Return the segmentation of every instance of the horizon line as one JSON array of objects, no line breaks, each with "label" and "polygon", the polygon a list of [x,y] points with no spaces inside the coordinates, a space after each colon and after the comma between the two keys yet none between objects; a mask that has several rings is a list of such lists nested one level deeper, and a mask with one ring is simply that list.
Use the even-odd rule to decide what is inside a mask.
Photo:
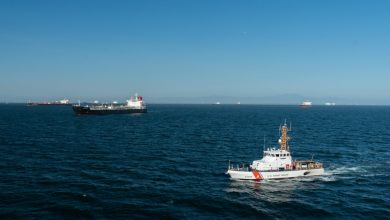
[{"label": "horizon line", "polygon": [[[145,102],[149,105],[210,105],[214,106],[227,105],[231,106],[250,105],[274,106],[296,106],[302,108],[309,108],[314,107],[325,106],[331,108],[331,107],[344,106],[390,106],[390,104],[339,104],[333,105],[317,104],[313,104],[310,106],[300,106],[300,104],[284,103],[239,103],[241,104],[235,103],[218,103],[220,104],[212,103],[192,103],[166,102]],[[26,102],[15,102],[11,101],[9,102],[0,102],[0,105],[24,105],[28,103]],[[72,102],[69,104],[78,104],[78,102]],[[81,102],[84,103],[94,103],[92,102]],[[109,102],[98,102],[101,103],[111,103]],[[125,102],[117,102],[121,104]]]}]

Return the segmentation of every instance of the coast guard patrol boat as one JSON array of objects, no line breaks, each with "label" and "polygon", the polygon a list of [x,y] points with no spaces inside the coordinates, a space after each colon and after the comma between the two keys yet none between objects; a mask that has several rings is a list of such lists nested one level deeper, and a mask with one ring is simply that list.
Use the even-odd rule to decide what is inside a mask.
[{"label": "coast guard patrol boat", "polygon": [[249,167],[241,166],[235,167],[229,163],[228,171],[225,173],[230,175],[231,179],[238,180],[252,180],[275,179],[292,178],[304,176],[310,176],[323,175],[324,171],[323,164],[312,160],[303,160],[299,161],[297,160],[293,161],[288,143],[290,139],[287,132],[292,130],[288,128],[285,121],[284,126],[280,126],[281,136],[278,142],[280,146],[280,149],[273,148],[264,150],[263,158],[258,160],[254,160]]}]

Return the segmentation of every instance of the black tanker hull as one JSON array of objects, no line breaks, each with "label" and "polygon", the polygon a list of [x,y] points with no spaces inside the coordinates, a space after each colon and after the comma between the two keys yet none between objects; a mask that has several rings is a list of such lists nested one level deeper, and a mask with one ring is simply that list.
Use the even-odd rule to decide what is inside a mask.
[{"label": "black tanker hull", "polygon": [[91,107],[81,106],[73,106],[73,111],[77,114],[79,115],[84,114],[101,115],[116,114],[124,114],[143,113],[147,113],[147,109],[98,109],[100,110],[93,109],[89,108]]}]

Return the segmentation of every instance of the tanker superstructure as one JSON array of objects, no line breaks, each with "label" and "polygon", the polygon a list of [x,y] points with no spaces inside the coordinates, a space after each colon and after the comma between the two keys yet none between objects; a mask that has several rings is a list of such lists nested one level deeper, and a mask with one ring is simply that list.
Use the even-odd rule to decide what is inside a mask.
[{"label": "tanker superstructure", "polygon": [[143,100],[143,97],[136,94],[133,98],[132,96],[129,100],[127,100],[125,104],[115,104],[117,103],[103,104],[83,105],[79,104],[77,105],[73,105],[73,109],[76,114],[95,114],[99,115],[112,114],[123,114],[142,113],[146,113],[147,109],[146,105]]}]

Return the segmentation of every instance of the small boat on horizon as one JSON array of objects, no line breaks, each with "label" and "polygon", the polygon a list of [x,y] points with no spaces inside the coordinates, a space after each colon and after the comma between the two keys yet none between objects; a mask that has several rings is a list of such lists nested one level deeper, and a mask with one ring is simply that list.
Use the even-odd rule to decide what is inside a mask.
[{"label": "small boat on horizon", "polygon": [[232,180],[257,180],[257,181],[265,179],[279,179],[323,175],[324,171],[323,164],[313,160],[293,160],[291,152],[290,152],[288,131],[290,131],[285,122],[283,126],[279,129],[281,132],[281,136],[278,141],[279,149],[273,148],[269,148],[263,151],[263,159],[254,160],[251,165],[247,166],[243,165],[234,166],[229,163],[227,173],[230,176]]},{"label": "small boat on horizon", "polygon": [[312,102],[308,101],[304,101],[298,106],[303,107],[311,107],[312,106]]}]

